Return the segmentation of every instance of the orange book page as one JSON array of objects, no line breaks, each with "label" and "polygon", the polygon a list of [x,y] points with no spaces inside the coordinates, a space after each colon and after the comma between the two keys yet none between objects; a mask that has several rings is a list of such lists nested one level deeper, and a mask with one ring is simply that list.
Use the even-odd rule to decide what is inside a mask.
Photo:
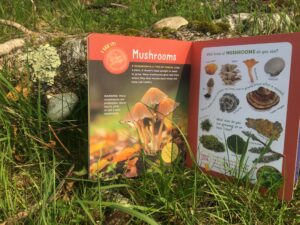
[{"label": "orange book page", "polygon": [[191,42],[122,36],[105,34],[91,34],[88,38],[88,64],[89,86],[89,174],[91,178],[112,179],[122,177],[135,177],[148,170],[155,170],[151,168],[161,162],[168,166],[175,162],[185,162],[185,147],[179,132],[173,122],[186,134],[188,119],[188,92],[191,66],[190,52]]}]

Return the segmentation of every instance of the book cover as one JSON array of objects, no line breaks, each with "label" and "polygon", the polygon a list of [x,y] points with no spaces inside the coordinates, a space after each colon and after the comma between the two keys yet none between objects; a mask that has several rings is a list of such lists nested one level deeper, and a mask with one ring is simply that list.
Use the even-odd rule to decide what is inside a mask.
[{"label": "book cover", "polygon": [[294,185],[296,188],[299,179],[299,175],[300,163],[300,119],[299,122],[298,136],[297,151],[297,155],[296,166],[295,181],[295,185]]}]

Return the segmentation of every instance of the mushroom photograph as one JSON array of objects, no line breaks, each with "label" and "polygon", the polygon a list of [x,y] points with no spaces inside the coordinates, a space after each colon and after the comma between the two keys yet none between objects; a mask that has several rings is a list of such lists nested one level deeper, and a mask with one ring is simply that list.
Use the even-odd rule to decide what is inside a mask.
[{"label": "mushroom photograph", "polygon": [[248,93],[246,97],[247,98],[247,102],[253,107],[258,110],[266,110],[271,108],[279,103],[280,99],[280,97],[273,91],[267,88],[261,86],[258,89]]},{"label": "mushroom photograph", "polygon": [[144,120],[149,119],[150,119],[154,116],[153,115],[146,106],[142,103],[138,102],[133,107],[123,121],[121,121],[121,122],[129,124],[132,127],[136,128],[139,138],[142,143],[144,147],[145,152],[148,152],[149,150],[148,146],[149,142],[148,136],[146,132],[146,128],[144,125]]},{"label": "mushroom photograph", "polygon": [[167,117],[180,105],[158,88],[154,87],[150,87],[145,93],[142,97],[140,101],[135,104],[129,112],[125,119],[122,121],[127,123],[137,130],[141,144],[146,155],[154,155],[161,151],[164,145],[172,139],[171,135],[172,127],[167,121],[171,119]]},{"label": "mushroom photograph", "polygon": [[241,73],[239,69],[238,70],[238,65],[234,64],[224,64],[221,69],[220,74],[222,80],[225,85],[234,85],[234,84],[242,79]]},{"label": "mushroom photograph", "polygon": [[222,112],[226,112],[230,113],[237,109],[238,106],[240,102],[238,98],[232,93],[225,93],[219,100],[220,109]]},{"label": "mushroom photograph", "polygon": [[149,167],[146,158],[153,162],[162,160],[163,163],[170,164],[179,158],[183,158],[184,148],[182,138],[176,130],[177,128],[173,125],[174,111],[177,116],[176,111],[180,104],[160,89],[156,87],[150,87],[133,99],[131,105],[123,108],[123,112],[119,118],[118,126],[111,131],[107,129],[96,129],[96,134],[91,136],[90,145],[90,165],[89,169],[92,176],[99,176],[103,179],[110,179],[122,176],[127,177],[135,177]]},{"label": "mushroom photograph", "polygon": [[158,105],[164,98],[168,97],[165,93],[158,88],[154,87],[151,87],[146,91],[141,100],[141,102],[150,107],[154,107]]},{"label": "mushroom photograph", "polygon": [[210,98],[212,93],[212,90],[214,86],[214,79],[212,78],[210,78],[207,83],[207,87],[208,91],[207,94],[204,95],[205,98]]},{"label": "mushroom photograph", "polygon": [[264,69],[266,73],[271,75],[272,76],[277,76],[282,72],[285,67],[285,62],[282,58],[278,57],[275,57],[266,62]]},{"label": "mushroom photograph", "polygon": [[248,75],[250,79],[251,82],[254,82],[254,77],[252,72],[254,67],[258,62],[259,64],[259,62],[252,58],[253,59],[248,59],[242,62],[246,65],[246,66],[248,70]]},{"label": "mushroom photograph", "polygon": [[283,128],[280,122],[277,121],[273,122],[272,122],[267,119],[261,119],[246,118],[246,126],[255,130],[260,134],[266,137],[267,138],[275,140],[278,140],[280,136],[283,131]]},{"label": "mushroom photograph", "polygon": [[213,63],[209,63],[211,64],[207,64],[205,67],[205,70],[208,75],[214,75],[218,68],[219,67],[215,64]]}]

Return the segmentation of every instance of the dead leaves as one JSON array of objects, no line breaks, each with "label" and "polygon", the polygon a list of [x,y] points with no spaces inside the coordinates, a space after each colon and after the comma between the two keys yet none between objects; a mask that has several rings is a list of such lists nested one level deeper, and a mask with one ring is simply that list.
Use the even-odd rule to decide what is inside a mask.
[{"label": "dead leaves", "polygon": [[29,87],[25,87],[25,85],[21,82],[19,82],[15,87],[15,89],[9,92],[8,93],[6,96],[7,99],[15,102],[19,100],[20,98],[20,96],[22,96],[26,99],[28,99],[30,93],[30,89]]},{"label": "dead leaves", "polygon": [[138,157],[134,157],[133,159],[129,160],[128,159],[127,166],[127,172],[126,170],[125,176],[130,178],[131,177],[136,177],[138,174],[138,170],[136,166],[137,160],[138,162]]},{"label": "dead leaves", "polygon": [[122,166],[124,172],[124,176],[129,177],[133,177],[137,175],[138,171],[136,167],[137,162],[141,151],[141,145],[135,142],[137,140],[132,140],[126,135],[120,131],[116,132],[101,132],[97,134],[90,137],[90,146],[89,150],[90,158],[90,166],[89,171],[92,176],[99,172],[105,172],[111,166]]},{"label": "dead leaves", "polygon": [[18,83],[20,84],[17,84],[14,90],[9,92],[6,96],[8,100],[14,101],[18,101],[20,98],[20,96],[22,96],[26,99],[28,99],[30,92],[28,87],[23,87],[22,83]]},{"label": "dead leaves", "polygon": [[115,163],[122,161],[128,160],[129,159],[136,153],[140,152],[140,148],[128,147],[127,147],[124,149],[120,152],[119,152],[113,156],[112,162],[117,162]]},{"label": "dead leaves", "polygon": [[136,164],[138,157],[133,157],[140,153],[141,149],[139,145],[135,145],[132,147],[127,147],[120,151],[116,153],[112,153],[100,158],[97,162],[91,164],[89,169],[91,174],[93,174],[104,169],[108,166],[112,164],[116,164],[122,162],[126,162],[126,171],[125,176],[128,177],[132,177],[137,175],[137,171]]}]

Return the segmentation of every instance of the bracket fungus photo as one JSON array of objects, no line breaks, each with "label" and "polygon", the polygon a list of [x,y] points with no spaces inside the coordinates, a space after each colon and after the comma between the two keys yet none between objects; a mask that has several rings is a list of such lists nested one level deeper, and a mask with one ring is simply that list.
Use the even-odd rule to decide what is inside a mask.
[{"label": "bracket fungus photo", "polygon": [[267,88],[263,87],[259,87],[258,89],[248,93],[246,97],[249,104],[253,107],[258,110],[266,110],[271,108],[279,103],[280,99],[280,97],[273,91]]},{"label": "bracket fungus photo", "polygon": [[285,67],[285,62],[282,58],[278,57],[274,57],[276,58],[273,58],[268,61],[267,62],[264,67],[264,69],[266,73],[271,75],[272,76],[277,76],[282,72]]},{"label": "bracket fungus photo", "polygon": [[250,79],[251,82],[254,82],[254,77],[252,71],[253,71],[253,67],[258,63],[260,63],[254,59],[249,59],[242,62],[247,66],[248,71],[248,75]]}]

